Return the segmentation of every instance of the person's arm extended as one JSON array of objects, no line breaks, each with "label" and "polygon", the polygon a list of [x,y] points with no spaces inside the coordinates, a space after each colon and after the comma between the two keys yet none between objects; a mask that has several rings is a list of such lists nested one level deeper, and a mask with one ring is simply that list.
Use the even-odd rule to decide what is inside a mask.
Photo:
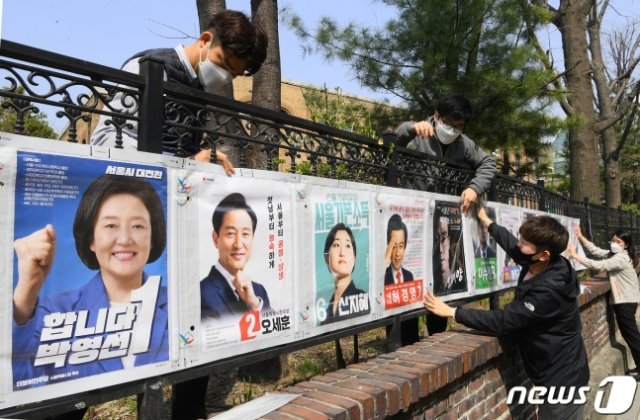
[{"label": "person's arm extended", "polygon": [[398,146],[405,147],[416,137],[416,132],[412,128],[415,123],[414,121],[406,121],[401,124],[396,130],[397,141],[396,141]]},{"label": "person's arm extended", "polygon": [[476,216],[478,220],[484,227],[488,228],[489,233],[496,241],[501,248],[512,258],[517,262],[516,258],[522,258],[522,254],[517,245],[517,239],[505,228],[499,225],[489,217],[481,200],[476,205]]},{"label": "person's arm extended", "polygon": [[475,175],[468,186],[470,188],[474,190],[479,196],[489,189],[492,180],[496,173],[496,163],[486,152],[471,140],[465,136],[463,136],[463,140],[465,143],[466,159],[475,170]]},{"label": "person's arm extended", "polygon": [[452,317],[458,322],[468,327],[478,330],[501,334],[511,333],[541,322],[545,322],[557,315],[561,305],[555,302],[556,298],[551,291],[541,291],[536,295],[525,301],[527,306],[518,300],[514,300],[502,309],[494,310],[469,309],[460,307],[452,308],[429,292],[425,295],[424,305],[427,310],[439,316]]},{"label": "person's arm extended", "polygon": [[589,269],[599,271],[608,271],[610,272],[619,271],[625,268],[631,264],[628,256],[623,253],[614,254],[611,258],[600,260],[594,260],[578,254],[570,243],[567,249],[571,257]]}]

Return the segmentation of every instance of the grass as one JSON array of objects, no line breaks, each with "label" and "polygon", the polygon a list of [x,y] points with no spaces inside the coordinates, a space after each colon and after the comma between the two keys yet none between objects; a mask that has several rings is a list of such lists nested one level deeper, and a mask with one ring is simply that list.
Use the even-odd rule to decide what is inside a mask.
[{"label": "grass", "polygon": [[[220,384],[210,383],[207,407],[213,407],[209,414],[227,409],[235,405],[244,403],[260,396],[265,393],[283,389],[289,386],[332,371],[336,370],[335,344],[330,342],[288,354],[288,369],[278,380],[268,380],[246,376],[238,376],[233,386],[226,396],[214,395]],[[85,416],[85,420],[97,420],[108,419],[125,420],[136,420],[136,396],[132,396],[91,407]],[[365,361],[385,352],[385,328],[383,327],[358,334],[359,344],[360,361]],[[341,343],[345,360],[350,364],[353,358],[353,336],[342,338]],[[486,298],[463,306],[488,310],[490,300]],[[501,309],[513,299],[513,292],[508,292],[500,295],[499,299]],[[171,399],[171,387],[165,387],[164,394],[166,413]],[[420,317],[420,332],[425,333],[424,317]],[[450,320],[449,327],[455,327],[456,323]]]}]

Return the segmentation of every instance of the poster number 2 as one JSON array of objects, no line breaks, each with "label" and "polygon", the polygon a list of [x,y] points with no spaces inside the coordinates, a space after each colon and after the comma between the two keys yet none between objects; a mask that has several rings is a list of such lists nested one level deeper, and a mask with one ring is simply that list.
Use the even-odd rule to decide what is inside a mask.
[{"label": "poster number 2", "polygon": [[257,336],[260,331],[260,311],[251,311],[245,313],[242,317],[239,322],[241,341],[245,341],[253,339]]}]

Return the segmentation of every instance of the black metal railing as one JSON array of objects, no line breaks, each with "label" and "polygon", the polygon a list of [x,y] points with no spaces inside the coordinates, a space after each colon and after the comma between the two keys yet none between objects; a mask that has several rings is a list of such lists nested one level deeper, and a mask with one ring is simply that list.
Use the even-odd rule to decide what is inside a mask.
[{"label": "black metal railing", "polygon": [[[306,120],[163,81],[163,63],[150,59],[141,59],[141,75],[133,74],[4,40],[0,46],[0,71],[4,83],[0,88],[3,106],[16,113],[15,133],[24,133],[26,120],[30,114],[45,109],[50,119],[55,115],[67,127],[63,137],[70,142],[89,143],[97,115],[109,121],[115,131],[113,147],[123,147],[122,139],[127,129],[136,131],[139,150],[159,153],[169,150],[182,158],[201,147],[222,148],[236,156],[236,166],[304,174],[455,195],[459,195],[473,177],[473,172],[456,167],[453,163],[394,146],[393,141],[379,141]],[[139,394],[139,418],[160,418],[162,387],[233,366],[242,365],[381,326],[398,322],[387,318],[285,345],[154,378],[3,411],[0,415],[34,417],[72,410],[80,404],[91,404],[134,394]],[[622,226],[631,230],[637,238],[640,231],[640,217],[619,210],[575,200],[544,189],[544,182],[534,184],[497,173],[486,198],[493,201],[580,218],[583,229],[596,243],[605,244],[615,228]],[[415,311],[397,316],[403,319],[420,315],[424,311]]]}]

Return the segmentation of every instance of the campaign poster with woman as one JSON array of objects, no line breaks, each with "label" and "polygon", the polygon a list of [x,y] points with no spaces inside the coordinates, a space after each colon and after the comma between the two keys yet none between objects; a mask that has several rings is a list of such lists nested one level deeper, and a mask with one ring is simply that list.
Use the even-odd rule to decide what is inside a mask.
[{"label": "campaign poster with woman", "polygon": [[[169,310],[167,267],[167,220],[166,169],[157,166],[30,152],[17,152],[13,229],[14,245],[13,273],[12,354],[12,382],[14,391],[80,381],[84,390],[127,379],[132,380],[162,371],[168,366],[169,354],[168,324]],[[58,393],[74,392],[72,387],[56,389]]]},{"label": "campaign poster with woman", "polygon": [[369,192],[355,190],[317,187],[313,189],[309,199],[312,207],[314,257],[315,265],[315,302],[314,309],[316,325],[323,325],[335,322],[357,318],[371,313],[369,253],[370,222],[371,218]]}]

